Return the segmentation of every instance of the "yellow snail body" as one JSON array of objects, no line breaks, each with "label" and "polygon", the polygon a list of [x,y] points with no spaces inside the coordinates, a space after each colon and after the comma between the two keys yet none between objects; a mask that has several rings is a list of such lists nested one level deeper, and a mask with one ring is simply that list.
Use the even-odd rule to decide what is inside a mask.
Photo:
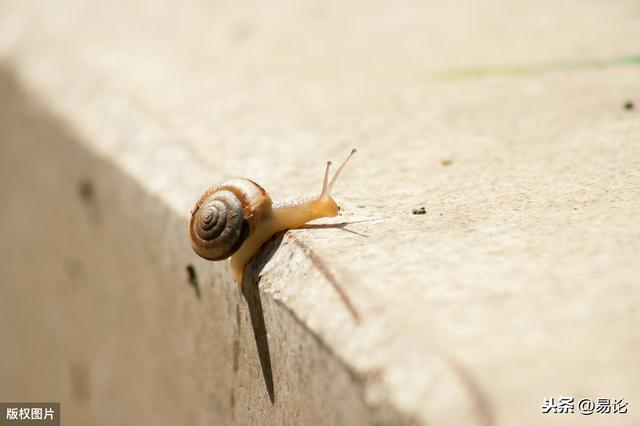
[{"label": "yellow snail body", "polygon": [[248,179],[238,178],[228,180],[207,190],[197,202],[191,213],[189,224],[189,236],[193,250],[200,256],[209,260],[222,260],[230,257],[231,272],[238,283],[242,283],[244,267],[266,241],[277,232],[300,227],[312,220],[324,217],[336,217],[340,208],[331,196],[331,192],[341,171],[356,150],[354,149],[337,170],[330,182],[328,176],[331,162],[327,162],[321,193],[315,196],[280,202],[273,202],[267,192],[258,184]]}]

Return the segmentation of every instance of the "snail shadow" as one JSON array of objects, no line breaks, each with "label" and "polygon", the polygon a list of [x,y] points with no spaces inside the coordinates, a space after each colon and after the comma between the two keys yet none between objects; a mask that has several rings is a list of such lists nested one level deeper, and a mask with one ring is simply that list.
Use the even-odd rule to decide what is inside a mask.
[{"label": "snail shadow", "polygon": [[355,223],[365,222],[363,221],[356,221],[352,222],[346,222],[326,224],[306,224],[298,229],[339,229],[346,232],[357,235],[361,237],[368,238],[368,235],[346,228],[346,226]]},{"label": "snail shadow", "polygon": [[260,273],[268,262],[272,257],[282,242],[284,235],[284,231],[273,236],[264,246],[256,257],[246,266],[241,289],[244,298],[248,308],[258,355],[265,384],[271,403],[275,403],[275,395],[273,375],[269,345],[259,285],[261,278]]},{"label": "snail shadow", "polygon": [[[246,266],[241,291],[248,308],[258,355],[265,384],[271,403],[275,403],[275,394],[273,374],[270,351],[263,308],[260,291],[261,272],[280,246],[286,232],[279,232],[267,241],[257,255]],[[337,228],[364,237],[368,236],[345,228],[348,224],[357,222],[346,222],[334,224],[307,224],[300,229],[318,229]]]}]

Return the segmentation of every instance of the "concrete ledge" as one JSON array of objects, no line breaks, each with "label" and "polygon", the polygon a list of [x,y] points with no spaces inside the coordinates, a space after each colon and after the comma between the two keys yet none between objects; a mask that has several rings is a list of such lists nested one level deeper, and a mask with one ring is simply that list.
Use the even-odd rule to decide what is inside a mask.
[{"label": "concrete ledge", "polygon": [[197,261],[186,245],[183,213],[179,216],[108,159],[87,150],[83,141],[58,118],[25,93],[13,76],[4,72],[0,84],[3,102],[1,106],[3,179],[20,184],[6,186],[2,192],[12,201],[3,212],[2,233],[13,245],[3,244],[2,282],[11,284],[2,288],[2,334],[10,344],[2,356],[1,400],[62,400],[65,422],[72,424],[180,424],[241,423],[366,424],[380,417],[398,423],[403,418],[383,406],[371,407],[364,401],[361,379],[283,305],[247,286],[244,297],[230,280],[223,266]]},{"label": "concrete ledge", "polygon": [[[454,3],[433,11],[426,5],[369,7],[337,4],[217,9],[195,4],[149,12],[143,2],[85,7],[68,0],[51,5],[9,0],[0,10],[0,175],[6,207],[1,210],[0,333],[7,345],[0,355],[0,400],[60,400],[68,424],[461,424],[498,425],[578,424],[588,417],[540,415],[542,397],[623,397],[632,404],[640,399],[640,377],[634,373],[640,351],[640,229],[639,110],[622,106],[640,92],[635,52],[638,28],[623,2],[606,8],[575,2],[549,15],[546,4],[522,2],[518,28],[496,26],[496,13],[516,13],[495,2],[477,9]],[[224,263],[204,262],[191,252],[186,236],[186,219],[194,199],[208,186],[234,174],[259,181],[278,199],[307,194],[319,188],[324,160],[341,158],[353,145],[361,150],[335,191],[343,209],[341,217],[275,237],[251,266],[252,286],[234,286]],[[627,415],[607,415],[606,424],[638,424],[638,413],[631,408]],[[571,28],[587,49],[558,36]],[[616,33],[602,27],[603,16],[616,24]],[[411,213],[424,206],[424,216]]]}]

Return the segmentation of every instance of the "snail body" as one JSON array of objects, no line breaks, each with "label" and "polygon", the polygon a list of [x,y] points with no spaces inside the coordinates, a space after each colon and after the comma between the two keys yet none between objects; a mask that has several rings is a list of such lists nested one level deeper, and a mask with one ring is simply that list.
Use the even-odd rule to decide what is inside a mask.
[{"label": "snail body", "polygon": [[241,284],[245,266],[269,238],[277,232],[300,227],[312,220],[324,217],[335,217],[340,209],[330,194],[341,171],[356,150],[354,149],[337,170],[330,182],[328,176],[331,163],[327,161],[321,193],[314,196],[281,202],[273,202],[267,192],[258,184],[248,179],[238,178],[228,180],[207,190],[197,202],[191,213],[189,224],[189,236],[193,250],[200,256],[209,260],[221,260],[231,257],[230,262],[231,271],[236,281]]}]

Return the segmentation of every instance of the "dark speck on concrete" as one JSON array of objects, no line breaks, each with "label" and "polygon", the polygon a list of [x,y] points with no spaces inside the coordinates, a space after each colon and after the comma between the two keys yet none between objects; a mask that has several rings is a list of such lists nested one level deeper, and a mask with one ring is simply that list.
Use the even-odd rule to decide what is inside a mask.
[{"label": "dark speck on concrete", "polygon": [[192,286],[199,300],[201,296],[201,294],[197,277],[197,273],[195,267],[191,264],[190,264],[186,266],[186,270],[188,275],[188,282],[190,286]]},{"label": "dark speck on concrete", "polygon": [[633,110],[635,106],[633,102],[629,100],[624,103],[624,110],[629,111]]},{"label": "dark speck on concrete", "polygon": [[90,180],[82,179],[78,184],[78,193],[81,199],[86,202],[92,202],[95,197],[95,189],[93,184]]},{"label": "dark speck on concrete", "polygon": [[417,215],[422,215],[426,214],[426,210],[424,206],[419,208],[415,208],[412,210],[412,214]]}]

